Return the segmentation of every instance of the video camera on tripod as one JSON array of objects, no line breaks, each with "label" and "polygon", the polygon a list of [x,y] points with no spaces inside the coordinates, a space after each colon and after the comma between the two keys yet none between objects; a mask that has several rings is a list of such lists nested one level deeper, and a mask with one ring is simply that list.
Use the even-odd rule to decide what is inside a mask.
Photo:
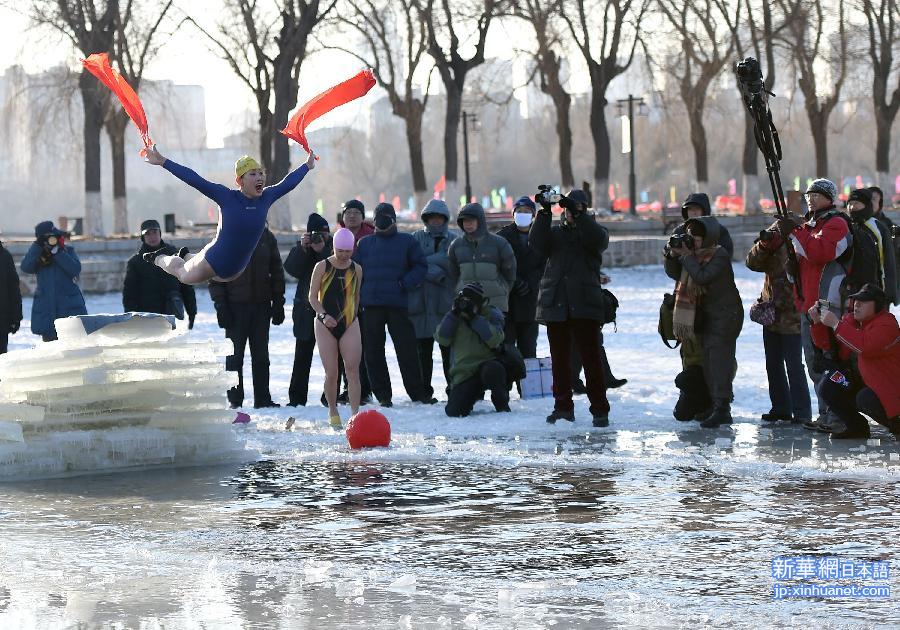
[{"label": "video camera on tripod", "polygon": [[[744,104],[754,123],[754,135],[758,146],[763,155],[774,198],[776,218],[788,218],[791,214],[787,206],[780,177],[780,162],[783,156],[781,143],[768,106],[768,97],[775,95],[766,89],[759,63],[754,57],[748,57],[734,65],[737,82]],[[789,263],[793,269],[797,269],[797,257],[790,242],[786,237],[783,242],[787,248]],[[802,297],[800,287],[798,283],[797,288],[798,296]]]}]

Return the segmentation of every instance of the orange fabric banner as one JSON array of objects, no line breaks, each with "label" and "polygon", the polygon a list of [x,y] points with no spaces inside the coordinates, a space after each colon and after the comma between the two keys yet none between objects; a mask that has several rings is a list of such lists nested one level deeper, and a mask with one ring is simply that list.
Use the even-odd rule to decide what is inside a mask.
[{"label": "orange fabric banner", "polygon": [[281,133],[299,143],[307,152],[311,153],[305,133],[307,126],[321,116],[340,106],[365,95],[376,83],[372,70],[367,68],[350,79],[328,89],[314,97],[300,108],[291,118]]},{"label": "orange fabric banner", "polygon": [[107,53],[96,53],[82,60],[82,64],[89,72],[95,76],[117,96],[124,110],[138,129],[145,148],[141,152],[141,156],[145,155],[145,149],[152,145],[148,130],[148,122],[142,104],[134,90],[116,70],[111,67]]}]

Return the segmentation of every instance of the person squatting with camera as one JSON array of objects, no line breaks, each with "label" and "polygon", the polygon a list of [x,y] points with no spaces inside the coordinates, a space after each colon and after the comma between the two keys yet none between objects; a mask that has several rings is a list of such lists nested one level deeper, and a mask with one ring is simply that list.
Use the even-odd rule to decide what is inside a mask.
[{"label": "person squatting with camera", "polygon": [[[580,349],[585,373],[586,386],[594,427],[609,426],[609,405],[600,354],[599,323],[604,318],[604,298],[598,270],[609,241],[608,231],[587,214],[588,200],[583,190],[574,189],[565,197],[553,192],[549,186],[541,186],[535,200],[540,206],[529,234],[529,246],[548,259],[538,293],[536,320],[546,326],[552,363],[554,410],[546,419],[549,424],[561,419],[574,421],[573,380],[570,357],[573,340]],[[552,225],[552,207],[557,204],[564,209],[564,215],[558,225]]]},{"label": "person squatting with camera", "polygon": [[57,335],[54,322],[58,318],[87,314],[85,301],[80,288],[76,282],[81,270],[81,263],[73,247],[65,242],[69,235],[55,227],[52,221],[43,221],[35,226],[35,240],[31,245],[20,263],[21,272],[28,274],[37,274],[37,287],[32,305],[31,330],[45,342],[57,340]]},{"label": "person squatting with camera", "polygon": [[676,338],[698,351],[700,365],[712,406],[693,417],[679,417],[677,406],[675,418],[686,420],[697,419],[705,429],[732,423],[730,406],[733,396],[736,356],[736,342],[743,323],[743,307],[734,279],[731,256],[719,242],[721,227],[717,220],[709,215],[686,220],[683,233],[673,234],[664,249],[664,265],[667,275],[676,281],[673,325]]},{"label": "person squatting with camera", "polygon": [[445,410],[447,415],[453,417],[464,417],[470,414],[476,402],[482,398],[487,390],[491,391],[491,400],[497,412],[509,412],[509,393],[506,369],[496,354],[504,339],[504,318],[502,312],[488,301],[483,287],[479,282],[467,283],[457,294],[450,311],[442,319],[435,332],[435,338],[440,345],[450,349],[450,390]]},{"label": "person squatting with camera", "polygon": [[831,330],[838,345],[839,358],[847,367],[827,368],[817,388],[819,394],[844,427],[840,433],[832,432],[832,438],[868,439],[870,435],[869,426],[864,414],[890,430],[895,436],[900,437],[900,347],[900,327],[895,316],[891,314],[885,291],[873,284],[865,284],[861,290],[849,296],[850,302],[849,312],[839,319],[829,308],[817,303],[807,312],[812,321]]}]

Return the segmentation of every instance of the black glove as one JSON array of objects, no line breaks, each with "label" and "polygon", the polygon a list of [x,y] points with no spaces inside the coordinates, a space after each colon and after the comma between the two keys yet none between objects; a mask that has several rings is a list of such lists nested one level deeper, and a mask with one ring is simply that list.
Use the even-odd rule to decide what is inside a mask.
[{"label": "black glove", "polygon": [[515,294],[522,297],[529,295],[531,291],[530,285],[523,279],[519,278],[515,282],[512,289]]},{"label": "black glove", "polygon": [[233,317],[230,308],[226,302],[218,301],[214,303],[216,311],[217,321],[219,327],[224,330],[229,329],[233,324]]},{"label": "black glove", "polygon": [[451,309],[451,313],[457,317],[460,317],[463,309],[462,301],[458,296],[453,302]]},{"label": "black glove", "polygon": [[795,228],[802,224],[802,220],[792,214],[790,214],[784,217],[778,217],[777,221],[778,230],[784,238],[787,238]]},{"label": "black glove", "polygon": [[188,314],[188,323],[189,321],[188,329],[191,330],[193,329],[196,315],[196,313],[192,314]]},{"label": "black glove", "polygon": [[19,330],[21,321],[15,321],[10,324],[9,334],[15,334]]},{"label": "black glove", "polygon": [[282,324],[285,320],[284,299],[277,299],[272,302],[272,316],[271,318],[272,324],[277,326]]}]

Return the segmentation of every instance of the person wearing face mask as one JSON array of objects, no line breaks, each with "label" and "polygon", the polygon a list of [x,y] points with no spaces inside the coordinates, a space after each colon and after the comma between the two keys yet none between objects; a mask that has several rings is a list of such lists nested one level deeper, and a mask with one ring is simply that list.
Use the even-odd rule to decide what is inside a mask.
[{"label": "person wearing face mask", "polygon": [[528,244],[528,237],[536,210],[535,202],[528,196],[522,196],[515,203],[513,213],[513,222],[500,229],[497,233],[508,241],[514,254],[516,263],[516,277],[509,296],[509,310],[505,323],[505,340],[517,346],[523,358],[535,358],[539,326],[536,319],[537,300],[540,281],[546,265],[546,258]]},{"label": "person wearing face mask", "polygon": [[137,253],[128,260],[123,286],[123,307],[126,312],[147,312],[174,315],[179,319],[188,318],[188,328],[192,330],[197,311],[195,290],[191,285],[183,284],[157,266],[143,260],[143,253],[161,251],[165,255],[175,255],[177,251],[175,247],[162,241],[160,223],[152,218],[142,222],[140,228],[141,245]]},{"label": "person wearing face mask", "polygon": [[[439,199],[431,199],[422,210],[421,217],[424,228],[414,233],[413,237],[425,253],[428,268],[424,283],[419,287],[409,291],[409,315],[415,328],[418,355],[425,389],[430,397],[435,392],[432,386],[434,333],[444,315],[452,306],[455,294],[448,254],[449,247],[458,234],[448,228],[450,213],[446,203]],[[449,389],[450,381],[450,349],[439,344],[444,375]]]},{"label": "person wearing face mask", "polygon": [[363,273],[360,301],[364,316],[360,318],[364,357],[372,391],[382,407],[392,407],[392,387],[385,355],[386,336],[385,327],[389,331],[395,348],[400,372],[407,393],[412,401],[432,404],[438,401],[428,395],[424,385],[417,351],[415,330],[409,316],[409,292],[421,286],[428,271],[428,264],[422,249],[412,235],[399,232],[396,225],[396,214],[392,204],[380,203],[375,210],[375,234],[360,239],[353,260],[361,265]]}]

